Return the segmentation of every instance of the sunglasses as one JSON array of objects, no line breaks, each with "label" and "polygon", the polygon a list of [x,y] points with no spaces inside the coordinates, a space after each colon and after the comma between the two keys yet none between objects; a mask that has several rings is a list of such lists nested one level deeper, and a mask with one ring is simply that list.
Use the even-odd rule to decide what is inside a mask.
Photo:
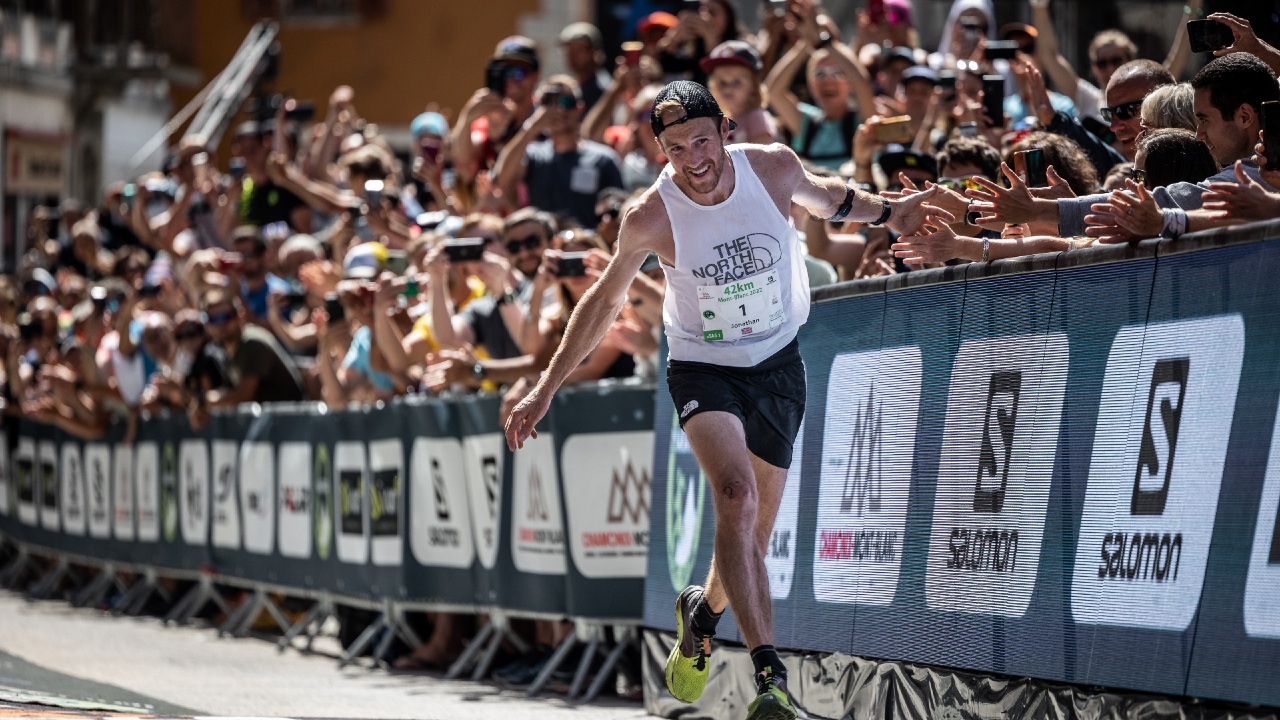
[{"label": "sunglasses", "polygon": [[541,235],[536,234],[523,238],[514,238],[507,241],[505,246],[509,255],[514,255],[518,254],[523,250],[533,250],[543,244],[544,240]]},{"label": "sunglasses", "polygon": [[177,341],[182,342],[202,337],[203,331],[199,329],[193,329],[175,333],[174,337]]},{"label": "sunglasses", "polygon": [[1147,173],[1145,169],[1135,168],[1133,171],[1133,178],[1135,182],[1146,185],[1147,181]]},{"label": "sunglasses", "polygon": [[612,221],[618,217],[620,211],[616,209],[610,209],[601,213],[596,216],[596,224],[598,225],[603,222]]},{"label": "sunglasses", "polygon": [[577,107],[577,100],[574,96],[567,94],[548,93],[542,96],[541,103],[543,106],[554,107],[563,110],[571,110]]},{"label": "sunglasses", "polygon": [[1115,57],[1105,58],[1099,57],[1092,62],[1093,66],[1100,69],[1113,68],[1117,68],[1126,62],[1123,58]]},{"label": "sunglasses", "polygon": [[205,325],[216,326],[220,326],[228,324],[235,316],[234,311],[229,310],[220,313],[206,314],[204,318]]},{"label": "sunglasses", "polygon": [[531,75],[531,71],[522,66],[517,65],[513,65],[506,68],[504,75],[507,80],[522,81]]},{"label": "sunglasses", "polygon": [[823,68],[815,71],[814,76],[816,80],[843,79],[845,76],[842,70],[830,68]]},{"label": "sunglasses", "polygon": [[977,190],[982,187],[971,177],[957,178],[943,177],[938,179],[937,184],[945,188],[961,193],[966,190]]},{"label": "sunglasses", "polygon": [[1132,119],[1139,114],[1143,103],[1142,99],[1130,102],[1111,107],[1104,107],[1100,108],[1100,115],[1105,123],[1111,123],[1113,119],[1123,121]]}]

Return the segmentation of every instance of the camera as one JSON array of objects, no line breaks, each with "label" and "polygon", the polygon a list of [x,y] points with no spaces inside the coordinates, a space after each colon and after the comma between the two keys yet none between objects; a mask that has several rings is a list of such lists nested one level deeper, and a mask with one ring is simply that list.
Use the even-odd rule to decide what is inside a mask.
[{"label": "camera", "polygon": [[452,263],[478,261],[482,258],[484,238],[458,238],[444,241],[443,246],[445,254]]},{"label": "camera", "polygon": [[572,277],[581,277],[585,275],[585,259],[588,254],[585,250],[580,252],[575,252],[563,253],[558,260],[556,267],[556,276],[561,278]]}]

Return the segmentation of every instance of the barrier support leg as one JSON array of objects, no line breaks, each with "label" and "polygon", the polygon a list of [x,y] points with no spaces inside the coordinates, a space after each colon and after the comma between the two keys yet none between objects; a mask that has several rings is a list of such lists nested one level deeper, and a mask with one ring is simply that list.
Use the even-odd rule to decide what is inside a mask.
[{"label": "barrier support leg", "polygon": [[282,631],[287,631],[290,625],[279,609],[271,599],[266,589],[259,587],[254,589],[250,598],[244,602],[239,610],[232,614],[219,630],[219,634],[229,634],[235,637],[244,637],[252,626],[261,610],[266,610]]},{"label": "barrier support leg", "polygon": [[211,577],[202,573],[199,580],[173,607],[163,620],[166,625],[171,623],[186,624],[210,602],[214,602],[225,615],[231,614],[231,609],[214,585]]},{"label": "barrier support leg", "polygon": [[446,679],[457,679],[469,667],[486,643],[495,630],[494,624],[490,622],[484,626],[463,652],[450,667],[445,675]]},{"label": "barrier support leg", "polygon": [[[357,638],[339,659],[339,669],[343,668],[349,664],[365,650],[368,646],[372,644],[381,632],[390,631],[393,625],[385,609]],[[378,658],[375,656],[375,664]]]},{"label": "barrier support leg", "polygon": [[580,698],[580,702],[587,703],[594,699],[600,692],[608,679],[614,677],[614,670],[622,655],[629,647],[638,646],[639,640],[635,626],[617,626],[615,630],[617,637],[616,645],[609,653],[591,685],[584,696]]},{"label": "barrier support leg", "polygon": [[53,568],[29,588],[28,596],[32,599],[48,599],[58,587],[63,580],[69,577],[74,580],[75,574],[71,572],[70,563],[66,558],[59,556]]},{"label": "barrier support leg", "polygon": [[495,626],[494,633],[481,661],[474,669],[471,678],[475,681],[481,680],[487,676],[490,669],[504,640],[511,642],[521,654],[529,653],[530,647],[510,629],[508,617],[500,611],[492,611],[490,615],[490,623]]},{"label": "barrier support leg", "polygon": [[575,623],[575,628],[565,637],[526,691],[526,697],[533,697],[539,693],[549,680],[551,676],[563,663],[572,650],[578,643],[578,629]]},{"label": "barrier support leg", "polygon": [[[284,635],[277,643],[277,649],[281,652],[292,646],[293,640],[303,633],[307,634],[307,644],[305,650],[309,652],[312,647],[314,639],[327,619],[335,615],[335,609],[331,599],[327,595],[321,597],[308,611],[301,620],[288,629]],[[315,630],[311,630],[314,624]]]},{"label": "barrier support leg", "polygon": [[94,579],[72,597],[72,605],[80,608],[99,604],[103,599],[108,591],[120,585],[113,564],[107,563],[101,569]]},{"label": "barrier support leg", "polygon": [[0,571],[0,586],[10,589],[16,589],[32,568],[31,557],[25,545],[20,544],[16,555],[4,569]]},{"label": "barrier support leg", "polygon": [[390,666],[386,659],[395,638],[399,637],[407,643],[414,650],[422,644],[416,633],[409,627],[404,617],[404,613],[396,603],[387,601],[384,607],[383,615],[386,619],[383,635],[373,655],[374,662],[380,667],[388,670]]},{"label": "barrier support leg", "polygon": [[577,696],[583,688],[590,666],[599,650],[604,634],[602,626],[592,624],[590,636],[585,650],[581,658],[568,694],[569,699]]},{"label": "barrier support leg", "polygon": [[120,604],[112,611],[114,615],[126,614],[133,616],[140,614],[147,601],[153,593],[158,594],[166,601],[170,599],[167,591],[159,585],[157,574],[153,569],[147,568],[137,579],[122,598]]}]

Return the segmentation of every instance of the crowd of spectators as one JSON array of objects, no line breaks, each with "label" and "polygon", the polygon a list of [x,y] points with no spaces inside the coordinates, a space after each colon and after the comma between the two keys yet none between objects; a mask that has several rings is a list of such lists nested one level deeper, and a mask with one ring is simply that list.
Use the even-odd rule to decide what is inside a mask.
[{"label": "crowd of spectators", "polygon": [[[648,121],[654,96],[664,82],[686,77],[706,83],[735,124],[732,142],[786,143],[817,173],[838,174],[873,192],[914,193],[934,183],[943,188],[925,231],[896,238],[888,229],[793,215],[807,247],[811,284],[1187,232],[1280,215],[1280,178],[1261,149],[1262,102],[1279,99],[1280,54],[1238,17],[1216,14],[1235,39],[1183,83],[1192,62],[1184,22],[1166,59],[1138,58],[1134,43],[1120,30],[1100,31],[1089,46],[1090,67],[1077,70],[1059,52],[1048,0],[1029,0],[1031,23],[999,22],[990,0],[955,0],[938,48],[920,46],[909,0],[885,0],[876,15],[861,11],[854,27],[839,27],[816,0],[770,3],[758,30],[749,33],[728,0],[703,0],[677,16],[660,11],[644,18],[616,57],[609,56],[596,26],[577,22],[564,29],[554,50],[517,35],[497,44],[480,87],[453,118],[429,109],[411,120],[412,148],[403,156],[359,112],[353,87],[334,88],[322,117],[311,123],[293,98],[264,98],[233,131],[231,163],[219,169],[201,138],[184,138],[159,171],[110,185],[96,209],[69,200],[31,212],[28,251],[14,275],[0,278],[0,342],[7,412],[44,420],[83,437],[101,436],[115,420],[132,429],[141,413],[183,413],[196,429],[208,423],[210,411],[246,403],[319,401],[336,408],[414,393],[487,389],[517,401],[549,362],[575,306],[607,265],[631,199],[654,183],[666,162]],[[664,279],[656,256],[633,281],[625,309],[570,382],[656,374]],[[446,616],[422,657],[444,660],[457,637]],[[561,51],[569,73],[542,78],[543,52]],[[1028,171],[1022,150],[1040,154],[1045,177]],[[1190,0],[1186,20],[1198,16],[1200,2]]]}]

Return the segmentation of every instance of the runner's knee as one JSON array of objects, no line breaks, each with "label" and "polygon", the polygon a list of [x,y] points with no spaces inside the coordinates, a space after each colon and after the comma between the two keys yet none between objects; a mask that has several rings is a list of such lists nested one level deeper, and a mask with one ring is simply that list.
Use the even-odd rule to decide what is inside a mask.
[{"label": "runner's knee", "polygon": [[754,482],[750,478],[743,477],[728,479],[720,484],[718,493],[721,509],[721,516],[731,515],[738,516],[742,519],[754,521],[758,498]]}]

